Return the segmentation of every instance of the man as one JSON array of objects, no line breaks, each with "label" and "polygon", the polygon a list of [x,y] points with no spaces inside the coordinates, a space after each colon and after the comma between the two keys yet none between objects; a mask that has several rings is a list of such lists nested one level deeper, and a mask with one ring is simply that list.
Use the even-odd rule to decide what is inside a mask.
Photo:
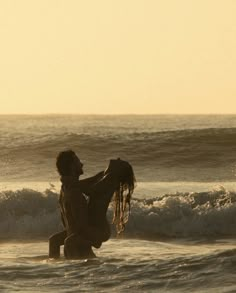
[{"label": "man", "polygon": [[99,230],[89,224],[88,213],[88,202],[89,198],[83,192],[90,189],[89,187],[99,181],[103,177],[104,172],[99,173],[93,177],[80,181],[79,178],[83,173],[83,165],[80,160],[72,150],[67,150],[58,154],[56,165],[61,178],[62,183],[59,201],[61,213],[62,222],[65,230],[53,235],[49,238],[49,258],[56,258],[60,257],[60,246],[64,244],[64,252],[66,257],[72,259],[70,258],[96,257],[91,248],[92,247],[99,248],[101,245],[103,236]]}]

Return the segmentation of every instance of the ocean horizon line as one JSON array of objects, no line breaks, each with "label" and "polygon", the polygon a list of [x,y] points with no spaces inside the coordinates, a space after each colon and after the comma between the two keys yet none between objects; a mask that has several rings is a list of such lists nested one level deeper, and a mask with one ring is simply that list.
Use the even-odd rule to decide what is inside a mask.
[{"label": "ocean horizon line", "polygon": [[0,116],[50,116],[236,116],[236,112],[234,113],[57,113],[50,112],[46,113],[0,113]]}]

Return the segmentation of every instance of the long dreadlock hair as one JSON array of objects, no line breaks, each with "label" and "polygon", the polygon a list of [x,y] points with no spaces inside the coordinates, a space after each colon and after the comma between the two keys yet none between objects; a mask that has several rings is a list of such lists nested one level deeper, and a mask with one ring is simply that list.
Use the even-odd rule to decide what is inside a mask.
[{"label": "long dreadlock hair", "polygon": [[131,210],[131,205],[130,203],[131,199],[134,189],[136,186],[136,181],[133,170],[132,166],[127,162],[125,161],[121,161],[123,166],[122,167],[120,171],[121,171],[119,183],[119,188],[115,191],[114,196],[114,209],[113,222],[111,222],[115,225],[117,233],[119,234],[124,231],[125,227],[125,225],[128,221]]}]

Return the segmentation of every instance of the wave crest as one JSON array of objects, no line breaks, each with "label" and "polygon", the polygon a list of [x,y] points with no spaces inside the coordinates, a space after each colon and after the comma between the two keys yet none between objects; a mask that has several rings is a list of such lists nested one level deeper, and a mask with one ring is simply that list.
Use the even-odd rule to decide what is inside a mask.
[{"label": "wave crest", "polygon": [[[157,239],[161,237],[213,237],[236,236],[236,193],[221,189],[208,192],[167,194],[157,198],[145,199],[134,199],[132,203],[130,220],[126,227],[123,237],[137,237],[145,239]],[[36,238],[45,238],[62,229],[58,206],[58,193],[48,189],[42,193],[31,189],[25,189],[15,191],[6,191],[0,193],[0,228],[1,238],[13,239]],[[112,218],[112,208],[110,207],[108,212],[108,216],[110,223]]]}]

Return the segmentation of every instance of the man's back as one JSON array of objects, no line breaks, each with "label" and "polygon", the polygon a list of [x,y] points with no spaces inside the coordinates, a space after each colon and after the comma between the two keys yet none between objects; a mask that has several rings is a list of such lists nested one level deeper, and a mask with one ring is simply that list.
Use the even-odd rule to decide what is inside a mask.
[{"label": "man's back", "polygon": [[61,177],[62,186],[61,187],[60,199],[59,199],[61,210],[63,221],[68,234],[69,235],[73,233],[83,233],[86,228],[88,224],[88,209],[87,202],[83,194],[80,189],[79,185],[79,181],[69,176]]}]

